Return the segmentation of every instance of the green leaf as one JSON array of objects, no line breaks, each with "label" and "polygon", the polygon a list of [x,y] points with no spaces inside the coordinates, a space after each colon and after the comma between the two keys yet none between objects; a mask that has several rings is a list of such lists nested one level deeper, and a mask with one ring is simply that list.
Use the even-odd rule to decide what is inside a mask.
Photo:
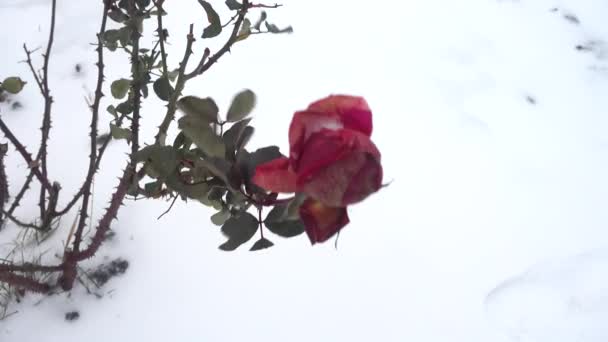
[{"label": "green leaf", "polygon": [[225,184],[229,184],[228,178],[228,174],[230,170],[230,164],[222,158],[221,158],[211,156],[203,159],[196,159],[194,162],[196,168],[202,168],[206,170],[211,174],[217,177],[222,180]]},{"label": "green leaf", "polygon": [[262,23],[266,20],[267,16],[267,13],[264,11],[262,11],[260,15],[260,16],[256,22],[253,26],[253,28],[257,31],[259,31]]},{"label": "green leaf", "polygon": [[222,209],[222,210],[218,212],[211,216],[211,220],[214,225],[220,226],[224,225],[226,221],[230,218],[231,215],[229,210],[227,209]]},{"label": "green leaf", "polygon": [[248,89],[245,89],[237,94],[233,99],[227,114],[227,121],[232,122],[239,121],[249,115],[255,106],[256,102],[256,96],[254,92]]},{"label": "green leaf", "polygon": [[254,127],[250,126],[246,126],[242,134],[240,135],[235,147],[237,152],[243,149],[249,141],[253,135],[254,131]]},{"label": "green leaf", "polygon": [[162,178],[167,178],[175,173],[179,164],[179,154],[174,148],[170,146],[151,145],[145,147],[136,153],[135,158],[136,162],[146,162],[149,167]]},{"label": "green leaf", "polygon": [[264,221],[264,225],[273,233],[282,237],[288,238],[296,236],[301,234],[305,231],[305,227],[300,219],[293,220],[287,219],[287,206],[283,205],[277,205],[269,212]]},{"label": "green leaf", "polygon": [[179,132],[174,141],[173,146],[173,147],[177,149],[184,145],[186,142],[186,138],[183,132]]},{"label": "green leaf", "polygon": [[117,50],[118,46],[118,45],[117,41],[113,41],[111,42],[106,42],[105,47],[109,50],[113,52]]},{"label": "green leaf", "polygon": [[107,140],[111,139],[111,137],[110,133],[101,133],[103,134],[99,134],[96,139],[96,145],[99,146],[103,145]]},{"label": "green leaf", "polygon": [[111,93],[113,97],[117,99],[121,99],[125,97],[126,96],[128,92],[130,87],[131,81],[128,79],[120,78],[122,79],[115,80],[111,85]]},{"label": "green leaf", "polygon": [[0,88],[1,88],[9,93],[14,94],[16,94],[20,92],[23,88],[26,83],[18,77],[9,77],[4,79],[1,84]]},{"label": "green leaf", "polygon": [[236,41],[239,41],[247,39],[250,36],[251,32],[251,23],[249,19],[245,18],[239,31]]},{"label": "green leaf", "polygon": [[219,248],[226,251],[230,251],[234,250],[244,243],[250,240],[256,232],[259,225],[256,217],[249,213],[246,212],[237,217],[232,217],[227,220],[221,228],[222,232],[228,239],[228,241],[221,245]]},{"label": "green leaf", "polygon": [[223,158],[225,157],[225,146],[221,138],[215,134],[213,130],[209,125],[209,123],[199,118],[192,115],[187,115],[178,120],[179,127],[187,138],[188,137],[201,151],[203,151],[207,156]]},{"label": "green leaf", "polygon": [[121,28],[120,27],[118,34],[118,40],[120,43],[122,47],[126,47],[130,45],[131,45],[132,37],[132,30],[129,26],[125,26]]},{"label": "green leaf", "polygon": [[146,196],[151,197],[155,197],[161,192],[162,184],[164,184],[160,181],[155,181],[153,182],[149,182],[144,185],[144,189]]},{"label": "green leaf", "polygon": [[108,17],[114,21],[118,23],[122,23],[128,20],[129,16],[116,7],[113,7],[108,13]]},{"label": "green leaf", "polygon": [[250,154],[249,160],[247,164],[248,168],[248,174],[252,177],[256,167],[261,164],[265,163],[278,158],[284,157],[280,152],[279,147],[275,146],[270,146],[261,148]]},{"label": "green leaf", "polygon": [[117,126],[116,125],[111,123],[110,126],[110,132],[113,138],[114,139],[119,140],[123,139],[129,141],[131,140],[132,134],[130,130],[126,128],[122,128]]},{"label": "green leaf", "polygon": [[284,33],[291,33],[293,32],[293,28],[291,26],[285,27],[287,28],[279,29],[276,25],[266,22],[265,23],[266,29],[271,33],[277,34]]},{"label": "green leaf", "polygon": [[274,244],[269,240],[265,238],[261,238],[260,240],[256,241],[252,247],[251,247],[250,251],[256,251],[268,248],[273,246]]},{"label": "green leaf", "polygon": [[220,18],[218,14],[208,2],[203,0],[198,0],[198,1],[204,9],[207,15],[208,23],[209,21],[209,26],[206,27],[203,32],[202,38],[211,38],[217,36],[221,33],[222,29]]},{"label": "green leaf", "polygon": [[151,0],[136,0],[137,6],[138,4],[139,9],[144,9],[151,4]]},{"label": "green leaf", "polygon": [[103,40],[107,43],[113,43],[115,46],[120,38],[121,33],[116,29],[109,29],[104,32],[103,36]]},{"label": "green leaf", "polygon": [[170,71],[168,73],[168,77],[171,82],[174,82],[179,74],[179,69],[174,69],[176,70]]},{"label": "green leaf", "polygon": [[154,82],[153,87],[154,90],[156,94],[161,100],[165,101],[169,101],[170,98],[174,92],[174,88],[170,84],[168,79],[164,77],[160,77]]},{"label": "green leaf", "polygon": [[201,98],[194,96],[183,96],[177,103],[177,107],[187,115],[191,115],[208,122],[218,122],[218,116],[219,110],[216,104],[213,99],[209,98]]},{"label": "green leaf", "polygon": [[238,10],[242,8],[242,4],[235,0],[226,0],[225,3],[231,11],[232,10]]},{"label": "green leaf", "polygon": [[[233,157],[236,152],[241,149],[245,145],[238,145],[239,141],[243,139],[249,140],[241,137],[245,134],[245,131],[251,119],[250,118],[238,122],[232,125],[229,129],[225,131],[222,138],[226,147],[227,154]],[[253,134],[252,129],[247,133]]]},{"label": "green leaf", "polygon": [[112,114],[116,120],[118,118],[117,111],[114,105],[109,105],[106,109],[108,113]]},{"label": "green leaf", "polygon": [[133,106],[130,100],[126,100],[126,101],[121,103],[116,107],[116,111],[119,113],[124,114],[129,114],[133,112]]}]

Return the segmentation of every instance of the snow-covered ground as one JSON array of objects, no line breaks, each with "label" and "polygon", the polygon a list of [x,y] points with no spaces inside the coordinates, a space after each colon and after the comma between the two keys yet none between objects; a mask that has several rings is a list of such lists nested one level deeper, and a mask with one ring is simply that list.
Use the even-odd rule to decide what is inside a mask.
[{"label": "snow-covered ground", "polygon": [[[47,298],[30,296],[13,308],[19,312],[0,323],[0,341],[312,341],[464,341],[605,342],[608,337],[608,209],[608,2],[604,0],[509,0],[305,1],[283,0],[285,6],[269,13],[276,24],[294,25],[294,35],[252,37],[243,42],[208,73],[188,86],[186,94],[212,96],[224,109],[234,93],[243,88],[255,89],[260,101],[255,111],[256,134],[250,146],[276,144],[287,150],[287,128],[293,112],[330,93],[365,95],[374,113],[374,140],[382,151],[386,180],[394,183],[349,212],[352,223],[342,232],[337,252],[332,243],[311,248],[305,236],[285,241],[275,238],[276,247],[255,254],[244,250],[226,254],[216,249],[223,237],[208,220],[210,211],[194,203],[178,203],[169,215],[156,219],[169,203],[145,201],[132,202],[120,213],[115,239],[105,246],[91,266],[120,256],[130,262],[127,272],[98,290],[104,298],[87,295],[84,289]],[[59,0],[59,20],[50,81],[56,104],[50,151],[50,176],[62,182],[64,197],[76,190],[86,169],[88,112],[84,98],[94,89],[94,34],[99,23],[100,1]],[[49,0],[1,0],[0,5],[0,76],[19,74],[31,82],[21,47],[24,41],[32,49],[43,45],[47,36]],[[24,107],[15,111],[0,105],[1,115],[33,150],[37,145],[41,101],[32,81],[18,99]],[[169,61],[175,66],[182,53],[188,23],[197,23],[200,32],[203,15],[195,1],[168,1],[171,42]],[[98,216],[115,184],[127,146],[115,142],[96,181],[94,213]],[[143,114],[149,143],[162,114],[162,103],[148,103]],[[27,168],[12,149],[7,161],[13,193],[23,178]],[[129,74],[125,54],[108,55],[109,81]],[[37,213],[32,201],[18,212],[21,217]],[[1,243],[11,241],[15,229],[0,232]],[[65,313],[78,310],[80,319],[67,323]],[[76,64],[84,66],[81,74],[73,71]]]}]

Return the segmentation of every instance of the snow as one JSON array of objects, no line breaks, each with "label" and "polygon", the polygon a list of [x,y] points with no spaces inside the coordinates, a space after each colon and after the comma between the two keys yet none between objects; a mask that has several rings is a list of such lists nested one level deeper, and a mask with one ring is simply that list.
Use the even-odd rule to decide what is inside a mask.
[{"label": "snow", "polygon": [[[185,95],[211,96],[225,109],[235,92],[250,87],[259,95],[254,120],[257,131],[249,146],[278,145],[287,152],[287,128],[293,112],[330,93],[363,94],[374,112],[374,140],[382,152],[386,179],[391,185],[350,210],[351,224],[342,232],[337,252],[332,243],[311,248],[305,236],[285,241],[274,237],[275,247],[258,253],[218,251],[222,234],[208,221],[211,211],[194,203],[178,203],[168,216],[156,219],[170,204],[159,201],[132,201],[120,213],[115,236],[86,267],[121,257],[130,261],[129,269],[97,291],[104,295],[99,299],[79,287],[71,295],[63,293],[46,298],[31,295],[12,308],[19,312],[0,323],[0,341],[188,341],[197,340],[220,341],[264,340],[275,341],[446,341],[606,341],[608,330],[603,322],[608,306],[607,240],[608,148],[608,28],[605,24],[608,2],[601,0],[515,0],[303,1],[285,0],[282,8],[268,12],[275,23],[295,26],[293,35],[252,37],[240,43],[202,78],[188,84]],[[99,23],[100,1],[60,0],[58,32],[52,60],[51,87],[55,101],[54,130],[50,139],[51,177],[61,182],[64,201],[77,189],[86,169],[88,112],[84,98],[94,89],[94,34]],[[33,151],[38,145],[41,99],[23,61],[23,41],[32,49],[44,45],[48,28],[49,1],[3,0],[0,4],[0,38],[4,45],[0,60],[0,76],[20,75],[30,82],[18,99],[25,107],[15,112],[1,105],[1,115]],[[203,14],[181,1],[168,2],[171,42],[169,60],[175,67],[182,54],[188,24],[194,21],[201,32]],[[128,146],[114,142],[95,184],[94,216],[98,217],[115,184]],[[162,103],[151,101],[144,108],[144,136],[149,144],[162,115]],[[25,175],[26,167],[11,147],[7,162],[12,194]],[[123,53],[107,54],[108,81],[128,75],[129,66]],[[74,217],[71,212],[54,238],[56,243],[64,239]],[[17,211],[20,218],[36,215],[34,198]],[[15,227],[0,232],[0,243],[9,243],[18,231]],[[78,310],[80,319],[67,323],[65,313]],[[52,250],[43,255],[49,261],[61,250]],[[195,53],[200,56],[204,45],[199,39]],[[83,65],[83,73],[75,74],[75,63]],[[575,49],[577,45],[589,46],[591,51]],[[105,97],[102,109],[113,101]]]}]

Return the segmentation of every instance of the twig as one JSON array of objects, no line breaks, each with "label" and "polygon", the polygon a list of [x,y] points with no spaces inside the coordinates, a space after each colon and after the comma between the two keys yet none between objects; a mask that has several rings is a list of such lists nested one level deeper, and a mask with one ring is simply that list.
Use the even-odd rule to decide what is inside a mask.
[{"label": "twig", "polygon": [[17,225],[23,228],[29,228],[37,230],[42,230],[41,227],[31,223],[26,223],[18,219],[11,214],[3,210],[2,209],[2,214],[7,218],[12,221]]},{"label": "twig", "polygon": [[0,129],[16,148],[31,169],[42,185],[47,190],[52,191],[53,189],[47,178],[38,169],[37,163],[32,160],[31,156],[20,142],[14,135],[6,125],[0,117]]},{"label": "twig", "polygon": [[18,207],[21,200],[29,188],[29,186],[34,176],[34,172],[33,169],[31,169],[25,181],[17,195],[15,197],[8,211],[9,214],[13,214],[13,213],[17,207]]},{"label": "twig", "polygon": [[243,5],[241,10],[240,10],[232,32],[229,38],[221,49],[217,51],[214,55],[210,57],[203,67],[201,68],[200,75],[206,71],[215,63],[227,52],[229,51],[232,46],[237,40],[239,31],[242,23],[245,18],[248,9],[255,6],[250,4],[248,0],[243,0]]},{"label": "twig", "polygon": [[278,8],[283,6],[284,5],[280,4],[275,3],[274,5],[256,4],[250,4],[249,7],[252,8],[270,8],[270,9],[274,8]]},{"label": "twig", "polygon": [[184,55],[180,64],[175,89],[167,105],[167,111],[164,118],[159,127],[159,130],[155,138],[155,143],[158,144],[164,145],[168,129],[171,122],[174,118],[177,107],[176,102],[184,87],[185,83],[184,75],[186,66],[192,52],[192,46],[195,41],[193,31],[193,24],[190,24],[189,31],[187,38],[187,42]]},{"label": "twig", "polygon": [[39,76],[33,65],[33,63],[31,59],[31,54],[37,50],[28,50],[26,45],[24,42],[23,47],[24,51],[26,54],[26,63],[29,67],[37,85],[43,97],[44,95],[44,88]]},{"label": "twig", "polygon": [[8,144],[0,144],[0,230],[2,230],[2,225],[4,221],[3,215],[5,203],[7,202],[9,197],[8,186],[8,181],[7,176],[5,171],[4,158],[8,150]]},{"label": "twig", "polygon": [[206,49],[200,62],[193,72],[185,75],[185,69],[192,51],[192,46],[195,40],[193,33],[193,26],[191,23],[187,40],[187,44],[184,56],[181,62],[174,92],[168,104],[168,109],[164,118],[160,126],[155,140],[156,144],[164,144],[168,129],[175,116],[177,100],[183,90],[186,82],[192,78],[205,72],[227,52],[237,40],[239,29],[250,7],[249,0],[243,0],[243,7],[238,13],[237,18],[230,36],[221,49],[217,51],[214,55],[208,58],[209,54],[208,49]]},{"label": "twig", "polygon": [[201,74],[202,74],[204,65],[208,58],[210,54],[210,50],[206,47],[205,49],[197,67],[190,73],[186,75],[184,75],[185,81],[187,81]]},{"label": "twig", "polygon": [[172,202],[167,210],[160,215],[157,219],[158,220],[159,220],[165,215],[169,213],[174,205],[179,196],[179,195],[176,194],[174,197]]},{"label": "twig", "polygon": [[157,27],[159,38],[159,43],[161,55],[161,59],[162,71],[164,77],[166,78],[168,77],[167,56],[165,50],[165,39],[166,39],[163,26],[162,17],[164,10],[162,6],[165,0],[158,0],[154,3],[157,8],[157,23],[158,27]]}]

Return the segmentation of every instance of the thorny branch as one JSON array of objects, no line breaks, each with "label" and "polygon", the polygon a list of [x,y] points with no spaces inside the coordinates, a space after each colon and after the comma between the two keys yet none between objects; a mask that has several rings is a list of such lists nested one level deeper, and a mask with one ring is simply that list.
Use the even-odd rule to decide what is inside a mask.
[{"label": "thorny branch", "polygon": [[194,42],[193,25],[190,25],[190,30],[187,39],[187,43],[184,56],[181,61],[176,83],[175,90],[169,102],[167,111],[156,136],[155,143],[160,144],[164,144],[169,126],[174,119],[177,108],[176,105],[177,100],[184,88],[187,81],[199,75],[201,75],[206,71],[224,55],[236,42],[238,37],[238,33],[242,23],[248,11],[248,9],[252,7],[248,0],[244,0],[242,8],[238,13],[234,26],[230,36],[221,49],[209,58],[210,53],[209,49],[205,49],[198,66],[190,74],[185,74],[185,70],[191,54],[192,54],[192,46]]},{"label": "thorny branch", "polygon": [[52,185],[50,184],[48,180],[41,172],[38,167],[38,163],[34,161],[31,157],[31,155],[25,148],[8,127],[0,117],[0,129],[16,148],[31,169],[34,174],[46,190],[53,191]]},{"label": "thorny branch", "polygon": [[91,187],[96,170],[97,148],[96,143],[98,132],[97,128],[98,124],[100,102],[103,95],[102,91],[103,81],[104,64],[103,43],[102,38],[106,28],[108,13],[107,3],[104,7],[104,13],[102,17],[101,27],[97,36],[98,40],[97,49],[97,67],[98,71],[96,88],[93,102],[91,107],[90,142],[90,147],[89,164],[86,179],[82,187],[82,201],[78,226],[75,234],[74,251],[78,253],[80,244],[82,237],[82,233],[86,224],[86,220],[88,216],[88,210],[89,200],[91,193]]},{"label": "thorny branch", "polygon": [[[47,280],[36,280],[35,274],[45,274],[60,273],[57,283],[65,290],[71,289],[77,277],[78,263],[94,256],[104,241],[112,223],[117,217],[118,211],[131,187],[137,185],[136,154],[140,147],[139,134],[141,113],[142,89],[146,85],[142,73],[140,53],[140,34],[137,29],[132,29],[130,40],[133,49],[124,49],[130,53],[132,68],[132,79],[129,100],[134,108],[130,118],[125,112],[115,121],[119,127],[124,119],[130,119],[131,147],[128,163],[111,198],[110,202],[95,228],[90,242],[85,248],[81,249],[91,193],[91,185],[109,141],[105,140],[101,146],[97,149],[99,111],[104,80],[104,70],[103,37],[105,32],[109,10],[114,6],[114,0],[105,0],[101,25],[97,38],[97,83],[93,101],[91,105],[90,144],[89,165],[84,183],[64,209],[57,211],[56,207],[60,188],[58,183],[51,183],[48,178],[47,163],[47,148],[51,124],[51,109],[53,101],[49,87],[49,64],[54,38],[56,11],[56,0],[51,1],[51,25],[41,74],[36,72],[31,59],[32,52],[24,45],[26,60],[44,100],[41,145],[34,160],[25,147],[15,136],[0,117],[0,129],[21,155],[30,168],[30,172],[8,211],[0,210],[4,214],[19,225],[29,228],[44,229],[50,225],[53,218],[66,214],[78,201],[82,200],[78,224],[73,232],[74,241],[71,249],[67,244],[61,264],[52,266],[25,263],[20,265],[0,262],[0,281],[17,288],[44,293],[49,292],[54,286]],[[238,33],[247,13],[250,8],[276,8],[282,5],[251,4],[248,0],[242,0],[243,6],[226,25],[233,23],[234,27],[229,37],[222,47],[212,55],[209,49],[205,48],[199,63],[190,73],[186,73],[187,64],[191,55],[194,42],[193,25],[190,25],[185,52],[179,67],[175,89],[169,101],[166,112],[155,138],[155,144],[164,144],[169,126],[174,119],[176,111],[176,103],[187,81],[204,73],[216,63],[239,39]],[[34,176],[40,182],[41,188],[39,201],[42,223],[40,227],[22,222],[12,215],[28,188]],[[163,77],[168,77],[168,71],[165,47],[165,33],[162,20],[164,0],[156,0],[154,4],[158,11],[157,20],[162,72]],[[136,9],[136,0],[128,0],[128,19],[134,21],[137,16],[148,15],[149,11]],[[5,177],[0,174],[0,180],[6,183]],[[1,196],[2,205],[7,196]],[[3,155],[0,155],[1,164]]]},{"label": "thorny branch", "polygon": [[[51,5],[51,21],[46,51],[43,56],[42,81],[43,94],[45,103],[41,130],[42,132],[40,148],[38,154],[40,160],[41,172],[45,179],[48,177],[47,162],[48,153],[47,148],[50,130],[51,128],[51,108],[53,100],[50,93],[48,72],[49,68],[50,55],[54,40],[56,13],[56,0],[52,0]],[[39,202],[41,217],[47,216],[45,205],[46,190],[48,190],[41,186]],[[52,211],[47,214],[52,215]]]}]

